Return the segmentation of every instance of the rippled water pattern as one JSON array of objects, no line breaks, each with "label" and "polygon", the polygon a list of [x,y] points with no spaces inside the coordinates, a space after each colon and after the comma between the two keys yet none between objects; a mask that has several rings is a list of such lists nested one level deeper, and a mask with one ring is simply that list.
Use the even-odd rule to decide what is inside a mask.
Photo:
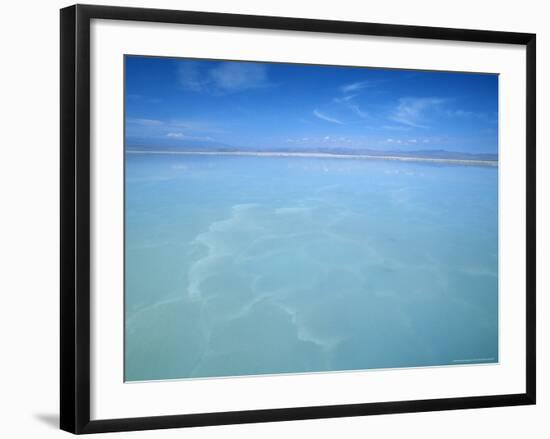
[{"label": "rippled water pattern", "polygon": [[125,377],[126,381],[352,370],[498,362],[498,168],[374,160],[279,157],[194,156],[126,154],[125,229]]}]

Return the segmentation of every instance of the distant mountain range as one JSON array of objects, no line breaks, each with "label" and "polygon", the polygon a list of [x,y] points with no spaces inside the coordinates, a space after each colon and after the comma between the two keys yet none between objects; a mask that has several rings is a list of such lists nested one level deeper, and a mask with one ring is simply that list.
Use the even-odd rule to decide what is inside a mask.
[{"label": "distant mountain range", "polygon": [[128,142],[127,149],[136,151],[195,152],[242,152],[251,153],[255,152],[262,153],[272,152],[281,153],[313,153],[347,155],[384,156],[436,159],[461,160],[482,161],[498,161],[498,154],[488,153],[473,153],[450,151],[442,149],[432,150],[416,150],[412,151],[394,150],[380,150],[359,148],[339,147],[326,147],[306,148],[294,147],[290,148],[286,147],[267,149],[237,147],[209,141],[193,140],[180,145],[175,145],[172,143],[151,145],[135,144]]},{"label": "distant mountain range", "polygon": [[488,153],[471,153],[451,151],[440,149],[436,150],[420,150],[410,151],[392,150],[388,151],[372,150],[362,152],[367,155],[375,155],[385,156],[389,155],[399,157],[437,158],[440,159],[468,160],[491,161],[498,161],[498,154]]}]

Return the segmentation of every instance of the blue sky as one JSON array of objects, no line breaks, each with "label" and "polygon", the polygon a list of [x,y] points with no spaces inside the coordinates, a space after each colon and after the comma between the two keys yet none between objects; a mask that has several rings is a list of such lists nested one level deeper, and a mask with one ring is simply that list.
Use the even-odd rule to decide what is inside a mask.
[{"label": "blue sky", "polygon": [[344,148],[410,151],[444,149],[448,151],[498,153],[498,75],[437,72],[246,62],[235,62],[128,56],[126,60],[126,133],[128,146],[179,146],[190,149],[195,145],[206,146],[226,145],[241,148],[265,149],[294,148],[302,150],[324,148]]}]

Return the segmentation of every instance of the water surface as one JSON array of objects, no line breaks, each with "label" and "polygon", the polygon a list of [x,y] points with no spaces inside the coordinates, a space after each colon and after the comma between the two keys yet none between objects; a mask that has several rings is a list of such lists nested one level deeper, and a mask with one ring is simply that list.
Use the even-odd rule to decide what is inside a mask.
[{"label": "water surface", "polygon": [[194,156],[126,154],[125,231],[125,377],[127,381],[448,365],[494,362],[498,361],[498,167],[373,160],[293,157]]}]

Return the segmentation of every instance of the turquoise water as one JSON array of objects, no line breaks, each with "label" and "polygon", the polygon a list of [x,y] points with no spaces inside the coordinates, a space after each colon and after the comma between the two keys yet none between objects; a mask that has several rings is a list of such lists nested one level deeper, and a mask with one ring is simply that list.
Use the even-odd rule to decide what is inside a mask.
[{"label": "turquoise water", "polygon": [[358,159],[205,156],[126,154],[125,293],[125,375],[126,381],[332,371],[498,362],[498,168],[490,167]]}]

